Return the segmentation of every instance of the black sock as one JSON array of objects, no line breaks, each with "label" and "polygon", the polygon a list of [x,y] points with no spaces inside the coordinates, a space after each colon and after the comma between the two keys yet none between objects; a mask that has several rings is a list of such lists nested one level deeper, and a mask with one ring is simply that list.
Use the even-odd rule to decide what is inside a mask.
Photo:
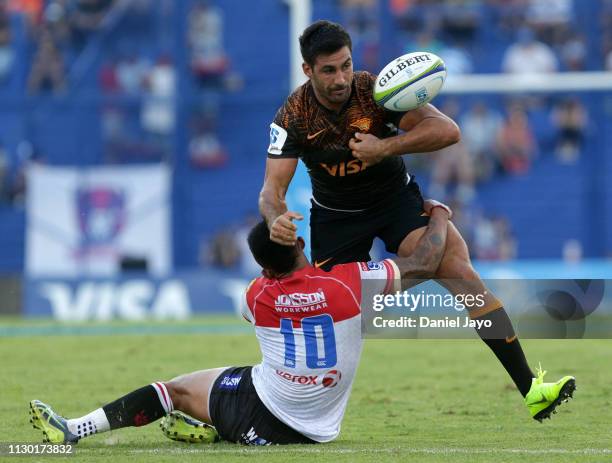
[{"label": "black sock", "polygon": [[484,327],[476,330],[481,338],[495,354],[513,380],[522,395],[526,396],[531,386],[533,373],[529,367],[525,356],[517,337],[514,332],[511,322],[504,308],[501,307],[484,315],[474,318],[474,320],[491,321],[491,327]]},{"label": "black sock", "polygon": [[114,429],[131,426],[142,426],[154,421],[164,416],[166,412],[156,390],[153,385],[147,385],[128,394],[102,407],[108,420],[111,429]]}]

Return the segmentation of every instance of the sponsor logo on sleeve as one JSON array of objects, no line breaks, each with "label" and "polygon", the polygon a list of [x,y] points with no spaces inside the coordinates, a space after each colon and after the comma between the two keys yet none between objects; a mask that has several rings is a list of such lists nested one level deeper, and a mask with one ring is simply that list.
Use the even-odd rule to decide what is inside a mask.
[{"label": "sponsor logo on sleeve", "polygon": [[225,375],[219,385],[219,389],[232,390],[237,389],[241,380],[242,375]]},{"label": "sponsor logo on sleeve", "polygon": [[274,155],[282,155],[282,149],[286,141],[288,135],[286,130],[280,126],[274,123],[270,124],[270,144],[268,148],[268,153]]},{"label": "sponsor logo on sleeve", "polygon": [[367,263],[368,270],[374,271],[375,270],[379,270],[383,269],[383,264],[379,262],[374,262],[372,261]]}]

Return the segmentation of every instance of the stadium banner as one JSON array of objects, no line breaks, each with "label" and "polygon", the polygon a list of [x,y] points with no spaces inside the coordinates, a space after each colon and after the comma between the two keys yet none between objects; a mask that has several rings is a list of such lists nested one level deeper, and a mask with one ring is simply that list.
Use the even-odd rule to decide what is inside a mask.
[{"label": "stadium banner", "polygon": [[172,260],[171,252],[170,209],[171,176],[168,167],[163,165],[83,168],[55,167],[33,164],[27,171],[28,194],[27,202],[26,272],[30,276],[78,276],[83,275],[110,276],[119,272],[122,260],[138,261],[154,275],[164,275],[170,271]]},{"label": "stadium banner", "polygon": [[[239,316],[245,303],[244,293],[250,281],[238,272],[205,269],[201,270],[180,272],[161,278],[138,274],[107,278],[27,278],[24,285],[24,315],[34,317],[49,317],[65,322],[124,320],[183,320],[195,315],[222,314]],[[502,302],[519,336],[526,338],[612,338],[612,280],[590,279],[562,279],[554,280],[532,279],[484,280],[487,290]],[[364,336],[370,338],[474,338],[476,328],[488,328],[488,337],[506,338],[507,332],[496,332],[496,326],[477,326],[480,316],[472,318],[473,310],[486,313],[486,294],[480,294],[476,291],[457,292],[453,295],[437,282],[429,281],[416,284],[408,290],[382,295],[368,296],[367,285],[363,289],[362,307]],[[292,304],[276,308],[282,313],[302,310],[297,301],[295,308]],[[445,287],[457,286],[457,280],[440,281]],[[366,280],[378,288],[381,282]]]},{"label": "stadium banner", "polygon": [[24,285],[24,315],[32,317],[51,317],[62,322],[99,321],[106,321],[114,319],[133,320],[182,320],[198,314],[240,314],[244,298],[244,293],[250,280],[230,272],[208,270],[204,271],[180,272],[165,277],[157,278],[142,274],[133,274],[115,277],[77,278],[31,277],[26,279]]}]

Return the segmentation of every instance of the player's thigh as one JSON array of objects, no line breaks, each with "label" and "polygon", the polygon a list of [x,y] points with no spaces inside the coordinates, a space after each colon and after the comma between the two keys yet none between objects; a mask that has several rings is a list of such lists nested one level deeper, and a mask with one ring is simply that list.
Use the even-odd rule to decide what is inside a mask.
[{"label": "player's thigh", "polygon": [[439,278],[459,278],[472,279],[478,277],[472,266],[467,245],[465,241],[453,223],[448,221],[447,236],[445,252],[440,263],[436,276]]},{"label": "player's thigh", "polygon": [[[451,278],[456,274],[454,267],[461,262],[470,265],[469,252],[466,243],[453,223],[449,221],[448,223],[446,244],[445,249],[437,276],[442,278],[446,277]],[[426,227],[424,226],[410,232],[403,240],[400,245],[398,250],[397,255],[401,257],[408,257],[415,251],[419,241],[426,231]]]},{"label": "player's thigh", "polygon": [[221,373],[227,369],[227,367],[218,368],[198,371],[179,376],[166,383],[165,383],[173,400],[174,408],[184,412],[193,417],[211,425],[211,419],[209,413],[209,397],[211,388]]},{"label": "player's thigh", "polygon": [[[457,229],[452,222],[448,222],[446,249],[436,273],[436,281],[443,286],[453,294],[464,294],[483,295],[486,306],[491,307],[500,304],[493,294],[488,290],[472,266],[470,261],[468,247]],[[403,241],[398,252],[399,257],[406,257],[413,253],[420,239],[427,229],[423,227],[410,233]]]}]

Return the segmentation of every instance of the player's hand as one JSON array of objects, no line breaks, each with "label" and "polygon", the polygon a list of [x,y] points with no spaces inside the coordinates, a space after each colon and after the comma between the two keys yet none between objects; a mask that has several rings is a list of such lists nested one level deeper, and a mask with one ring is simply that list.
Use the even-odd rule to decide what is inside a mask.
[{"label": "player's hand", "polygon": [[452,219],[452,210],[446,205],[445,204],[435,200],[431,199],[425,199],[423,207],[425,212],[430,216],[432,211],[435,207],[439,207],[447,211],[448,215],[448,219]]},{"label": "player's hand", "polygon": [[384,153],[384,141],[373,135],[357,132],[354,137],[349,142],[349,147],[352,151],[354,157],[370,165],[376,164],[381,161],[386,157]]},{"label": "player's hand", "polygon": [[270,239],[279,244],[287,246],[294,246],[297,240],[297,226],[291,221],[296,220],[303,220],[303,216],[297,212],[287,211],[275,219],[270,227]]}]

